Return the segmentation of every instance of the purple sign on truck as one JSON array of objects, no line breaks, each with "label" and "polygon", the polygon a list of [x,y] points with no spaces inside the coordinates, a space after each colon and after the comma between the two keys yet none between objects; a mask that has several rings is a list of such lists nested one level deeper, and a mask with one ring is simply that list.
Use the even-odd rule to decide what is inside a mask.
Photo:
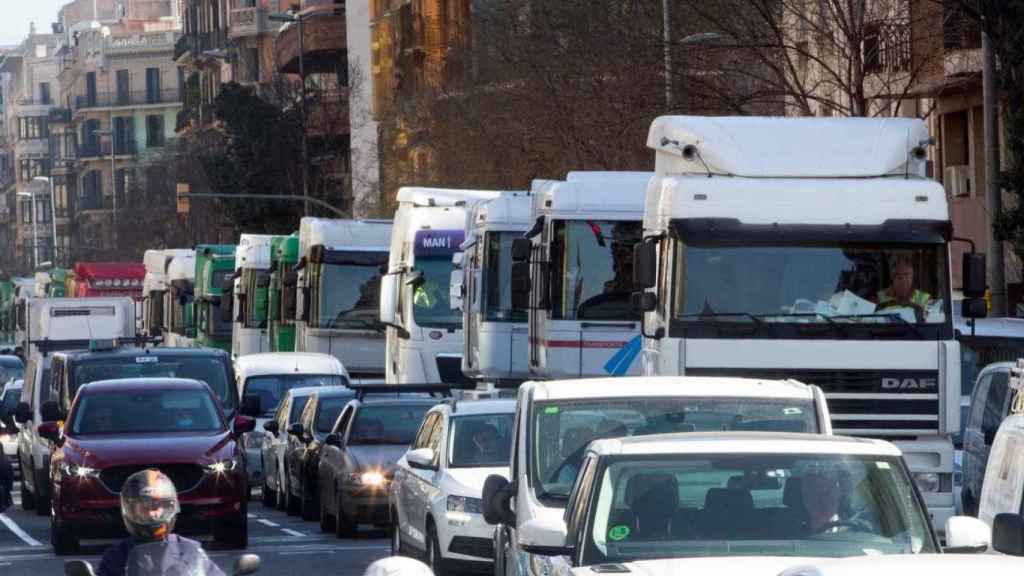
[{"label": "purple sign on truck", "polygon": [[415,235],[414,254],[418,257],[447,257],[458,251],[465,238],[465,232],[461,230],[420,230]]}]

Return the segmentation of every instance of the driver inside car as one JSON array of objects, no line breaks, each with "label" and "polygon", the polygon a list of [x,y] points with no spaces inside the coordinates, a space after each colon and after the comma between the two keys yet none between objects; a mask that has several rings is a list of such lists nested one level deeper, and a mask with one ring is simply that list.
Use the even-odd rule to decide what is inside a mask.
[{"label": "driver inside car", "polygon": [[803,477],[801,487],[803,502],[806,513],[808,533],[812,535],[835,532],[839,526],[840,520],[839,516],[841,491],[839,482],[834,476],[821,472],[811,472]]}]

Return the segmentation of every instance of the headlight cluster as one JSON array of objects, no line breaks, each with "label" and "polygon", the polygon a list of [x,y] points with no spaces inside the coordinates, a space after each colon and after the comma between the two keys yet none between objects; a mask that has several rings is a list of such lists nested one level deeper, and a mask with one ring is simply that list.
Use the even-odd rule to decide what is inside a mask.
[{"label": "headlight cluster", "polygon": [[446,504],[448,512],[457,512],[477,514],[482,514],[482,500],[475,498],[449,495],[447,498]]},{"label": "headlight cluster", "polygon": [[215,474],[224,474],[241,468],[241,461],[236,458],[231,458],[229,459],[221,460],[205,466],[207,472]]},{"label": "headlight cluster", "polygon": [[388,481],[384,474],[378,471],[364,471],[349,474],[348,483],[350,484],[369,487],[382,487],[386,485]]},{"label": "headlight cluster", "polygon": [[66,477],[83,479],[88,478],[99,478],[99,471],[95,469],[79,465],[62,462],[59,467],[62,474]]}]

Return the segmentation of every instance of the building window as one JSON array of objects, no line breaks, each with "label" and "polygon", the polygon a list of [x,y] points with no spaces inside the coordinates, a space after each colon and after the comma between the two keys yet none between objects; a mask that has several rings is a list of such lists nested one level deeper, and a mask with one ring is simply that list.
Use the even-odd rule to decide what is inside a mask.
[{"label": "building window", "polygon": [[68,216],[69,209],[68,198],[68,188],[66,178],[62,176],[54,176],[54,194],[56,203],[55,208],[57,217],[64,218]]},{"label": "building window", "polygon": [[78,208],[81,210],[91,210],[102,209],[104,204],[103,199],[102,183],[101,179],[102,175],[100,170],[93,170],[84,174],[82,181],[82,189],[81,194],[78,199]]},{"label": "building window", "polygon": [[88,72],[86,75],[86,106],[96,106],[97,96],[96,72]]},{"label": "building window", "polygon": [[19,125],[19,140],[42,139],[47,139],[49,134],[47,118],[43,117],[23,117],[18,119]]},{"label": "building window", "polygon": [[40,194],[35,196],[36,202],[36,206],[39,223],[50,223],[51,219],[51,209],[49,196]]},{"label": "building window", "polygon": [[19,181],[25,183],[29,182],[34,178],[40,176],[46,176],[49,172],[49,159],[21,159],[19,162]]},{"label": "building window", "polygon": [[116,96],[118,105],[128,105],[130,102],[130,78],[128,70],[118,70],[116,73],[116,78],[117,92]]},{"label": "building window", "polygon": [[161,93],[160,70],[159,68],[146,68],[146,91],[147,103],[157,103],[161,102]]},{"label": "building window", "polygon": [[27,199],[24,199],[19,202],[20,206],[21,218],[21,222],[24,224],[32,224],[32,208],[31,201]]},{"label": "building window", "polygon": [[40,103],[44,105],[49,105],[51,102],[50,83],[44,82],[40,84]]},{"label": "building window", "polygon": [[146,117],[147,135],[147,147],[162,147],[164,144],[164,126],[163,117],[159,115],[151,115]]},{"label": "building window", "polygon": [[121,155],[131,155],[135,153],[134,128],[133,117],[114,117],[114,140],[116,154]]}]

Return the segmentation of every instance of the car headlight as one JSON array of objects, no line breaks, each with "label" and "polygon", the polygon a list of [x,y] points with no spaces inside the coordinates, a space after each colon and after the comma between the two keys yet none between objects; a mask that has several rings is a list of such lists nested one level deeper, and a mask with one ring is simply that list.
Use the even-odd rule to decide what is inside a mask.
[{"label": "car headlight", "polygon": [[940,477],[939,473],[927,472],[925,473],[914,473],[913,477],[919,489],[922,493],[935,493],[940,491]]},{"label": "car headlight", "polygon": [[448,512],[457,512],[477,514],[482,514],[482,500],[475,498],[449,495],[447,499],[446,503]]},{"label": "car headlight", "polygon": [[82,479],[99,477],[99,471],[95,469],[84,466],[62,462],[59,467],[61,472],[65,477]]},{"label": "car headlight", "polygon": [[229,459],[221,460],[205,466],[206,471],[213,474],[222,474],[231,472],[241,467],[241,463],[239,459],[235,458],[231,458]]},{"label": "car headlight", "polygon": [[350,473],[348,480],[349,484],[370,487],[383,487],[387,482],[387,478],[379,471],[363,471],[363,472]]}]

